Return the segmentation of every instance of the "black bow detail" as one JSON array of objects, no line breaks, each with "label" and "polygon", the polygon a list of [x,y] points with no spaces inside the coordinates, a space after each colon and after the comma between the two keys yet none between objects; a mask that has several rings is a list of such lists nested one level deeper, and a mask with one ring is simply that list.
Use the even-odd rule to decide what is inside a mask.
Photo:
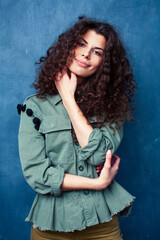
[{"label": "black bow detail", "polygon": [[21,104],[19,104],[17,105],[17,109],[19,116],[21,113],[22,110],[24,112],[26,108],[26,103],[25,105]]}]

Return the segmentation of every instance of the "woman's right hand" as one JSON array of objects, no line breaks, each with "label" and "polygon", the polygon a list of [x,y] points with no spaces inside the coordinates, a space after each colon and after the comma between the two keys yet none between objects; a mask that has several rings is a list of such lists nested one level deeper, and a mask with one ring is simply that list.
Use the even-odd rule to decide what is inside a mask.
[{"label": "woman's right hand", "polygon": [[115,161],[116,162],[112,163],[112,155],[111,150],[108,150],[106,154],[106,159],[102,169],[98,178],[97,179],[97,190],[101,190],[107,187],[111,182],[117,173],[119,168],[120,160],[120,158],[116,155],[114,153],[114,157]]},{"label": "woman's right hand", "polygon": [[58,91],[62,98],[63,102],[68,101],[69,98],[72,97],[74,98],[74,96],[77,86],[77,76],[73,73],[71,71],[71,75],[70,79],[69,77],[66,70],[64,70],[63,73],[59,73],[57,77],[57,81],[55,81],[55,84]]}]

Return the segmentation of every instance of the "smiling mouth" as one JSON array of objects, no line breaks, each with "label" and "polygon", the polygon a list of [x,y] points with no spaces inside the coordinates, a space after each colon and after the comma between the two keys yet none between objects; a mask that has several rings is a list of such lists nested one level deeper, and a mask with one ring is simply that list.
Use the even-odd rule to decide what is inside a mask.
[{"label": "smiling mouth", "polygon": [[87,63],[77,59],[75,59],[78,65],[85,68],[89,67],[90,65],[87,64]]}]

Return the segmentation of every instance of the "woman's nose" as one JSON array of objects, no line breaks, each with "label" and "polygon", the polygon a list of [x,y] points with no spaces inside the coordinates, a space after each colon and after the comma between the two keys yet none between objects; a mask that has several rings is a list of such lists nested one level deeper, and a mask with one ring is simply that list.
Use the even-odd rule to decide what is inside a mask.
[{"label": "woman's nose", "polygon": [[82,52],[82,56],[83,56],[88,59],[90,58],[90,51],[88,50],[86,50]]}]

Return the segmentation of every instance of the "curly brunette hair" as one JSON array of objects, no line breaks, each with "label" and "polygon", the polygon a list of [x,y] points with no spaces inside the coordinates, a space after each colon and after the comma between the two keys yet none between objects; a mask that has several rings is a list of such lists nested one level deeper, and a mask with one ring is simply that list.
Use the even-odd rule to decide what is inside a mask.
[{"label": "curly brunette hair", "polygon": [[46,56],[41,58],[36,64],[40,64],[37,74],[35,82],[33,85],[36,90],[38,90],[37,97],[44,98],[45,94],[54,95],[58,93],[54,82],[58,73],[63,71],[71,63],[74,56],[74,50],[80,38],[89,30],[93,30],[98,34],[103,35],[106,39],[106,44],[102,62],[97,72],[87,78],[82,84],[78,85],[75,95],[76,101],[84,115],[87,119],[96,116],[98,120],[98,125],[103,126],[105,122],[108,122],[110,127],[114,130],[113,123],[115,123],[116,129],[120,128],[121,124],[127,121],[133,121],[132,112],[135,109],[133,96],[137,87],[129,61],[126,56],[126,52],[114,27],[107,23],[95,21],[84,17],[80,17],[78,22],[71,28],[61,35],[59,37],[57,43],[52,45],[47,51]]}]

